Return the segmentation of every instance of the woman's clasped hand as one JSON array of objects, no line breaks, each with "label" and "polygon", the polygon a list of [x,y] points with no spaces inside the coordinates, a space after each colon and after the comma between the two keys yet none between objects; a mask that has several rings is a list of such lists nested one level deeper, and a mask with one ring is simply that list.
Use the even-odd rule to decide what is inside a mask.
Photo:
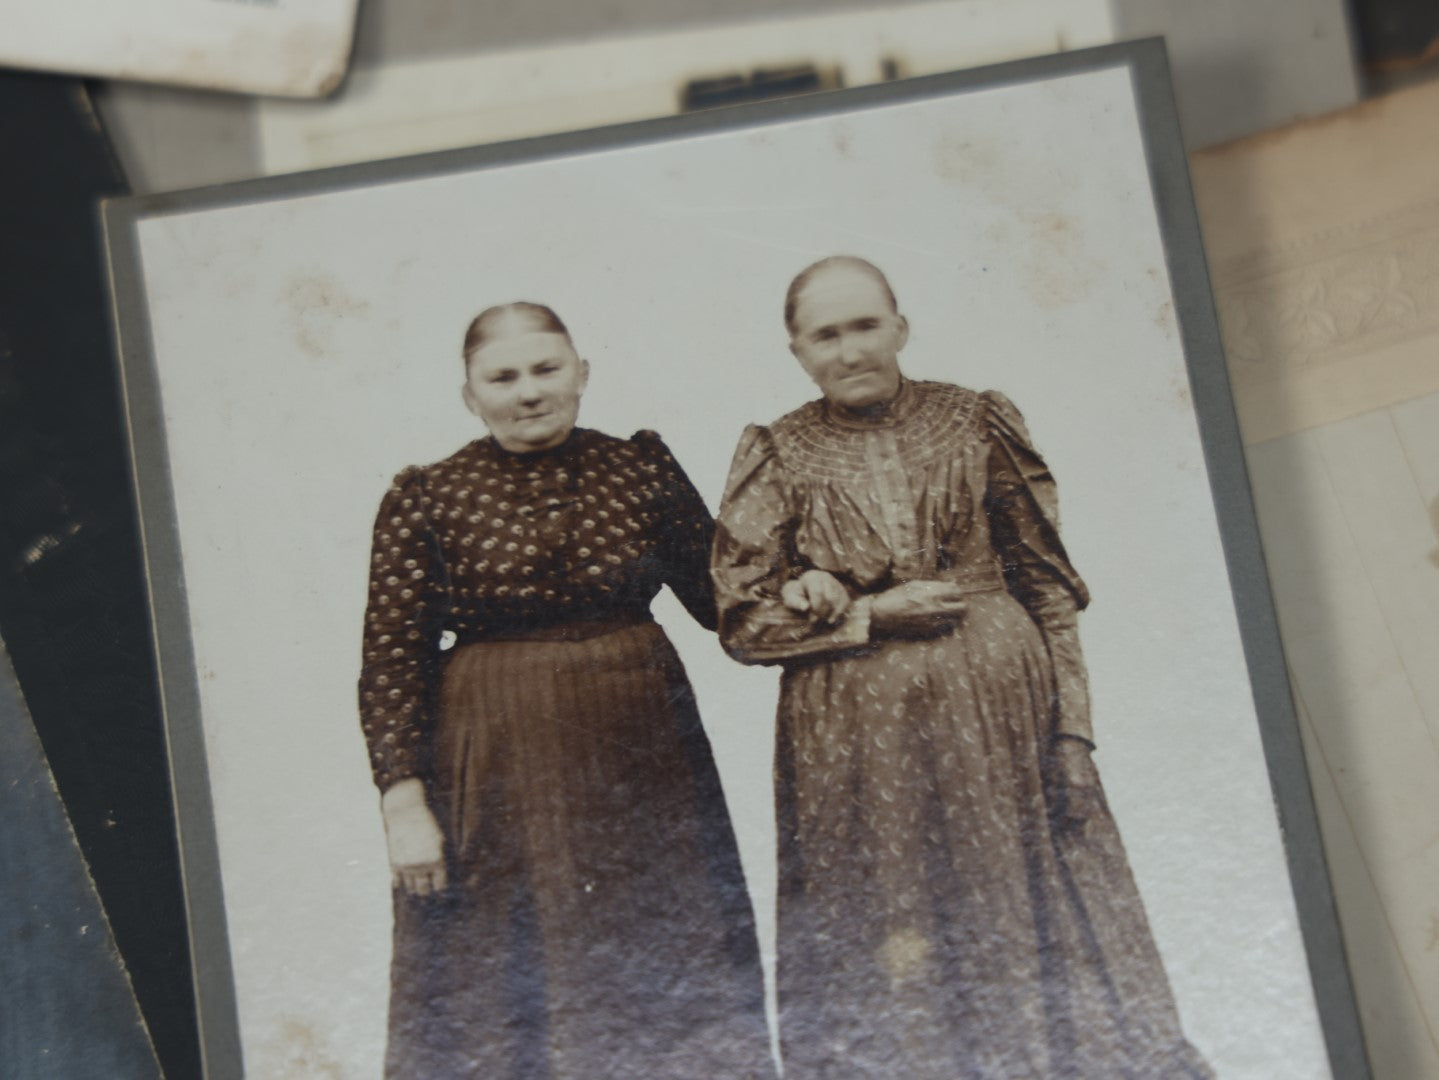
[{"label": "woman's clasped hand", "polygon": [[867,597],[852,599],[849,591],[837,577],[826,571],[811,568],[781,586],[781,600],[789,610],[807,616],[814,625],[829,626],[836,624],[857,604],[865,604],[872,629],[883,635],[899,637],[925,637],[946,632],[961,621],[966,611],[965,590],[953,583],[935,580],[919,580],[904,582]]}]

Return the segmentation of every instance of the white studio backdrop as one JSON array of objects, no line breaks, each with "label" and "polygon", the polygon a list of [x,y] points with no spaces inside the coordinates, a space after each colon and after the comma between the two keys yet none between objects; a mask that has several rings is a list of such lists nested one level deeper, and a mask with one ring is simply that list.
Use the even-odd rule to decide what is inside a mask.
[{"label": "white studio backdrop", "polygon": [[[580,423],[625,436],[642,427],[659,430],[714,509],[743,425],[771,420],[817,394],[788,354],[780,307],[789,277],[818,256],[849,251],[886,269],[913,330],[902,360],[908,375],[1001,390],[1018,404],[1059,481],[1066,542],[1095,599],[1080,623],[1092,678],[1099,765],[1190,1037],[1226,1080],[1328,1077],[1196,427],[1127,68],[1115,69],[574,157],[149,218],[139,232],[175,491],[247,1071],[262,1077],[377,1077],[384,1039],[390,921],[386,848],[354,703],[373,514],[391,476],[406,465],[438,460],[484,432],[460,402],[460,342],[470,317],[491,303],[530,298],[555,307],[593,368]],[[666,594],[655,607],[685,658],[722,771],[768,956],[773,929],[774,847],[770,778],[776,675],[731,663]]]}]

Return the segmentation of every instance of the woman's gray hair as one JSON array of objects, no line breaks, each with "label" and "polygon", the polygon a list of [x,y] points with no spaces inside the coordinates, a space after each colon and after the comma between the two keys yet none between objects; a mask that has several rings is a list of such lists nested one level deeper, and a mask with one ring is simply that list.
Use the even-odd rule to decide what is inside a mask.
[{"label": "woman's gray hair", "polygon": [[895,295],[884,273],[871,262],[856,256],[841,254],[826,257],[811,264],[799,272],[791,282],[785,296],[784,317],[786,329],[792,336],[794,332],[794,322],[798,301],[803,291],[813,277],[820,272],[835,267],[846,267],[862,272],[873,278],[885,293],[894,312],[898,315],[898,307]]},{"label": "woman's gray hair", "polygon": [[468,326],[463,343],[462,356],[466,364],[475,353],[497,335],[500,324],[515,319],[528,329],[539,332],[558,333],[570,340],[569,331],[563,322],[551,308],[542,304],[526,301],[516,301],[490,307],[481,312]]}]

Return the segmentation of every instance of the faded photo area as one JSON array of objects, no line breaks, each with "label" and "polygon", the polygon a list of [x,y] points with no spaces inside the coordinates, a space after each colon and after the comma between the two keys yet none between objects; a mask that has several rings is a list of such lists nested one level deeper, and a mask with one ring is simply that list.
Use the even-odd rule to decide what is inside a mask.
[{"label": "faded photo area", "polygon": [[419,167],[412,176],[245,193],[146,216],[137,227],[179,534],[246,1070],[251,1076],[381,1077],[478,1070],[485,1076],[773,1076],[772,1037],[793,1077],[1329,1076],[1208,483],[1129,68],[1120,66],[961,91],[930,89],[849,109],[572,153]]}]

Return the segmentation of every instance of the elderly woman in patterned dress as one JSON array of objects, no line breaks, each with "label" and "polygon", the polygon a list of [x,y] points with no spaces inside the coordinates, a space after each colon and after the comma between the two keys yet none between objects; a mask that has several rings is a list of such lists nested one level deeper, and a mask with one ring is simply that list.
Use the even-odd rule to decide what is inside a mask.
[{"label": "elderly woman in patterned dress", "polygon": [[384,498],[376,522],[360,691],[361,713],[381,802],[395,884],[395,917],[387,1075],[392,1078],[740,1078],[772,1075],[752,913],[714,763],[681,662],[649,611],[650,600],[667,584],[699,623],[714,628],[715,611],[706,568],[713,523],[700,497],[658,436],[644,431],[627,440],[574,426],[588,373],[560,319],[546,306],[520,303],[489,309],[474,320],[464,341],[464,402],[491,432],[438,464],[402,471]]},{"label": "elderly woman in patterned dress", "polygon": [[804,270],[790,288],[785,314],[793,351],[824,397],[743,436],[719,517],[714,564],[724,645],[742,662],[782,664],[775,770],[780,855],[778,974],[782,1053],[787,1080],[1004,1080],[1046,1078],[1198,1078],[1210,1071],[1186,1040],[1093,764],[1086,675],[1075,626],[1088,595],[1060,540],[1054,482],[1014,406],[999,394],[903,379],[897,361],[909,331],[884,274],[862,259],[834,256]]}]

